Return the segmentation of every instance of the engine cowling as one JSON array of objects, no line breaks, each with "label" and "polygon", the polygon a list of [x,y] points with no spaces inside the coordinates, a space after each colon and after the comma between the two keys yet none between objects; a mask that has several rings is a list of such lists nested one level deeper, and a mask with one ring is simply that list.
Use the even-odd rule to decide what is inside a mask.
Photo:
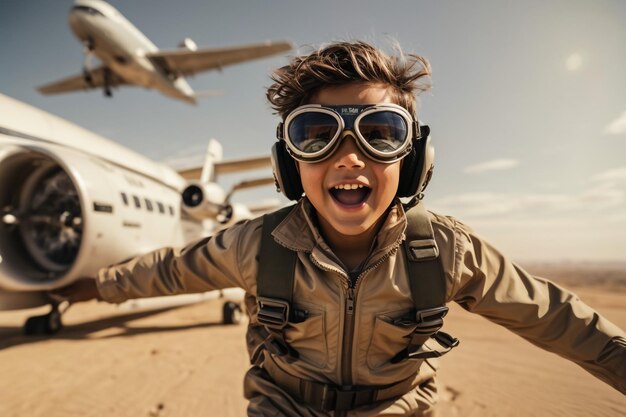
[{"label": "engine cowling", "polygon": [[224,209],[225,193],[221,187],[214,183],[191,182],[184,190],[182,194],[182,201],[184,209],[188,214],[195,218],[200,220],[209,219],[215,220]]},{"label": "engine cowling", "polygon": [[217,218],[218,223],[216,226],[216,230],[227,228],[244,219],[249,219],[253,217],[253,216],[249,209],[245,205],[238,203],[229,204],[225,207]]},{"label": "engine cowling", "polygon": [[[183,239],[177,239],[178,216],[156,213],[144,214],[130,205],[126,207],[121,203],[119,184],[132,177],[132,173],[112,166],[97,158],[64,147],[7,146],[0,148],[0,290],[17,291],[43,291],[66,285],[80,277],[95,276],[99,268],[167,244],[181,244]],[[170,194],[159,197],[168,204],[179,199],[177,191],[171,190]],[[159,228],[141,224],[141,219],[153,216]],[[149,180],[145,179],[143,185],[145,191],[151,193]]]},{"label": "engine cowling", "polygon": [[227,202],[225,194],[222,188],[215,183],[191,182],[185,189],[182,194],[182,201],[185,212],[194,218],[200,220],[212,220],[216,230],[222,229],[230,226],[243,219],[253,218],[253,216],[249,209],[243,204]]}]

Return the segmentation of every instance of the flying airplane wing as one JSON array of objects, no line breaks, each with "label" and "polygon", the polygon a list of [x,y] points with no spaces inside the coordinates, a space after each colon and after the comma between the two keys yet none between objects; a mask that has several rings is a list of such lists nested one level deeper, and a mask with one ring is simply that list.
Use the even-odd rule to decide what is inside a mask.
[{"label": "flying airplane wing", "polygon": [[206,48],[194,50],[184,49],[165,51],[161,51],[146,54],[146,57],[153,61],[157,65],[165,69],[167,73],[185,76],[194,74],[202,71],[221,68],[225,66],[268,56],[278,53],[287,51],[291,49],[292,45],[287,42],[267,42],[263,43],[235,47],[217,48]]},{"label": "flying airplane wing", "polygon": [[103,86],[114,87],[122,85],[128,85],[128,83],[118,76],[106,66],[100,66],[89,71],[88,75],[81,74],[73,76],[48,84],[38,87],[37,90],[43,94],[51,94],[98,88]]}]

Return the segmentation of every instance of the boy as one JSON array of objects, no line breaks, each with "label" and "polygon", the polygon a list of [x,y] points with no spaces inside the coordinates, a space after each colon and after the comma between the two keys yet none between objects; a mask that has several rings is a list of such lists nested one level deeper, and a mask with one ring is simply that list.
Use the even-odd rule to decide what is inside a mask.
[{"label": "boy", "polygon": [[[245,392],[249,416],[430,415],[437,400],[434,358],[458,344],[455,339],[438,331],[445,310],[435,302],[416,316],[415,273],[410,271],[411,256],[427,261],[431,272],[418,274],[421,281],[430,283],[420,291],[428,295],[438,281],[428,278],[441,276],[442,297],[504,326],[537,345],[566,357],[626,394],[626,334],[572,295],[551,283],[528,275],[462,224],[451,218],[421,211],[416,218],[427,218],[433,237],[426,246],[403,244],[414,225],[406,216],[423,207],[419,201],[430,176],[432,151],[427,141],[429,129],[416,122],[415,93],[426,89],[430,70],[427,60],[417,56],[391,57],[363,42],[334,43],[306,56],[297,57],[275,72],[267,97],[282,119],[273,153],[274,170],[279,187],[290,198],[300,201],[271,222],[258,217],[178,250],[165,248],[101,271],[97,279],[97,292],[92,280],[80,282],[63,292],[75,301],[97,297],[113,303],[132,298],[205,291],[236,286],[244,288],[250,320],[247,339],[253,365],[245,377]],[[286,304],[267,294],[267,281],[256,280],[266,265],[282,265],[290,255],[293,262],[269,288],[292,300]],[[284,254],[280,258],[264,255],[269,233]],[[398,198],[412,196],[417,205],[408,212]],[[419,320],[424,317],[432,328],[426,330]]]}]

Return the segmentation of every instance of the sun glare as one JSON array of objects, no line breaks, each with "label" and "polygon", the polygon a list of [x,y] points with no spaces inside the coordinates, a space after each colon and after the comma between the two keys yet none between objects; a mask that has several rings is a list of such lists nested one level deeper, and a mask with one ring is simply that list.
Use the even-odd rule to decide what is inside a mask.
[{"label": "sun glare", "polygon": [[582,56],[577,52],[575,52],[568,56],[568,57],[565,64],[567,70],[571,72],[577,71],[582,65]]}]

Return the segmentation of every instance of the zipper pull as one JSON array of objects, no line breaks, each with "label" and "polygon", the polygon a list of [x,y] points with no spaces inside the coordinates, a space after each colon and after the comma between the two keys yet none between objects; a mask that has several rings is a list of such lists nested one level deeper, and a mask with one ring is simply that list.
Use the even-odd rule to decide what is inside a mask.
[{"label": "zipper pull", "polygon": [[354,313],[354,288],[348,288],[346,303],[346,314],[351,315]]}]

